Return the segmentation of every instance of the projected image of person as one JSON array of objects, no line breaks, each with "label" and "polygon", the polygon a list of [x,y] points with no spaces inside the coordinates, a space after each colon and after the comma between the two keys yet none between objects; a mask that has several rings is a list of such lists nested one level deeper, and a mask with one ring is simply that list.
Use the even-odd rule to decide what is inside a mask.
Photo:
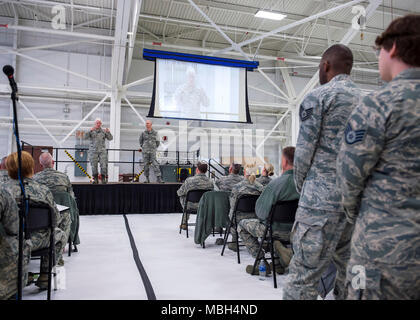
[{"label": "projected image of person", "polygon": [[179,86],[176,90],[173,96],[174,101],[180,113],[180,118],[193,118],[198,119],[202,118],[201,115],[201,106],[208,108],[210,103],[209,99],[204,89],[200,87],[197,80],[196,73],[195,69],[189,66],[186,71],[186,82]]}]

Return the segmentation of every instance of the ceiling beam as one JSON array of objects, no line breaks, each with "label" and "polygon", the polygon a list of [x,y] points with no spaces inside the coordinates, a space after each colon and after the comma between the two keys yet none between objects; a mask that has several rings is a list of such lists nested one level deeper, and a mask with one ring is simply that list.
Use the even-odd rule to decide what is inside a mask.
[{"label": "ceiling beam", "polygon": [[142,0],[134,0],[134,4],[133,2],[134,7],[132,11],[131,21],[130,32],[128,35],[128,50],[126,63],[125,78],[125,82],[127,81],[131,65],[135,43],[136,37],[139,18],[139,14],[141,9],[142,4]]},{"label": "ceiling beam", "polygon": [[[319,76],[319,70],[318,70],[306,85],[305,87],[298,96],[296,100],[296,105],[299,105],[307,93],[315,87],[319,80],[318,78]],[[370,0],[370,2],[367,8],[366,9],[366,20],[367,20],[372,16],[376,9],[378,7],[382,0]],[[346,45],[348,44],[359,31],[351,27],[344,36],[340,42],[341,44]]]},{"label": "ceiling beam", "polygon": [[82,38],[86,38],[100,40],[110,41],[114,41],[114,37],[104,35],[87,33],[75,32],[59,30],[57,30],[50,28],[40,28],[25,26],[10,25],[6,24],[4,27],[7,29],[23,31],[29,32],[40,33],[44,33],[62,36]]},{"label": "ceiling beam", "polygon": [[[319,18],[343,9],[356,4],[360,3],[365,0],[354,0],[349,2],[318,13],[300,20],[275,29],[264,34],[242,42],[237,45],[240,47],[245,46],[252,43],[268,37],[277,33],[285,31],[292,28]],[[219,51],[218,53],[223,53],[235,49],[234,45]]]}]

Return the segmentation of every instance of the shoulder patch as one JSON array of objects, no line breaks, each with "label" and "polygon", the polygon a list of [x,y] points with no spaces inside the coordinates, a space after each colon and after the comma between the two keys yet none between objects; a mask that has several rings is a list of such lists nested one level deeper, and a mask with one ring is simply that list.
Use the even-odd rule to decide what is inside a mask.
[{"label": "shoulder patch", "polygon": [[353,144],[362,141],[364,137],[366,130],[353,130],[353,129],[350,124],[351,123],[348,123],[345,130],[345,140],[347,144]]},{"label": "shoulder patch", "polygon": [[307,120],[311,116],[313,112],[313,108],[304,109],[302,105],[300,106],[300,110],[299,115],[300,113],[300,118],[302,122]]}]

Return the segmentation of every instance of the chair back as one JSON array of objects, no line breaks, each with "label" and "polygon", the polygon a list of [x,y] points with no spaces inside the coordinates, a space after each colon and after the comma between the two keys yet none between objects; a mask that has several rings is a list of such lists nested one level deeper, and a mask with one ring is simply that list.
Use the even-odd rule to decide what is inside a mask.
[{"label": "chair back", "polygon": [[295,199],[297,200],[283,201],[277,201],[272,207],[270,214],[270,223],[276,222],[281,223],[294,223],[295,219],[295,215],[298,207],[299,199]]},{"label": "chair back", "polygon": [[201,190],[199,189],[193,189],[195,190],[190,190],[187,192],[186,199],[186,203],[190,202],[193,203],[199,203],[200,200],[204,193],[208,192],[209,191],[214,191],[210,189]]},{"label": "chair back", "polygon": [[[28,238],[32,232],[36,232],[42,230],[49,229],[53,229],[55,217],[53,210],[48,204],[30,201],[29,204],[29,211],[27,216],[25,216],[25,233]],[[21,210],[25,211],[24,204],[19,206]]]},{"label": "chair back", "polygon": [[235,212],[239,211],[240,212],[255,212],[255,206],[257,201],[259,197],[259,195],[244,194],[239,196],[236,202],[235,208]]}]

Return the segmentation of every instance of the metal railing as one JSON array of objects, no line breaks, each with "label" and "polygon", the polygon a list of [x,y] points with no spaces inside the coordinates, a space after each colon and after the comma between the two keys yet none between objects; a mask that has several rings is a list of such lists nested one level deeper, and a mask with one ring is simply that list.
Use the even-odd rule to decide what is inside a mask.
[{"label": "metal railing", "polygon": [[[194,169],[196,164],[199,159],[200,152],[198,150],[187,152],[175,151],[157,151],[157,160],[160,165],[176,165],[177,181],[180,179],[180,168],[187,166],[192,166],[192,175],[194,175]],[[107,153],[112,152],[131,152],[131,161],[122,160],[112,161],[108,161],[108,163],[121,164],[131,164],[131,176],[133,180],[137,174],[135,168],[136,164],[144,165],[143,159],[140,161],[136,161],[136,154],[142,154],[138,149],[113,149],[110,148],[106,149]],[[52,155],[55,160],[55,168],[57,171],[59,163],[74,163],[74,161],[68,158],[64,159],[59,157],[60,151],[68,150],[88,152],[89,148],[88,146],[84,147],[71,147],[67,148],[57,147],[52,147],[53,151]],[[22,140],[22,150],[25,145],[31,147],[31,155],[34,156],[34,150],[40,146],[34,146]],[[78,163],[82,164],[86,164],[90,162],[89,160],[77,160]]]},{"label": "metal railing", "polygon": [[[209,177],[217,178],[217,180],[221,176],[224,176],[228,174],[229,172],[227,168],[226,168],[222,165],[216,160],[212,158],[208,161],[209,168],[208,173],[209,171]],[[217,172],[220,176],[215,175],[217,174],[214,172]],[[216,166],[216,165],[220,167],[219,168],[217,167]],[[213,172],[210,170],[213,169]],[[214,163],[215,165],[211,164]],[[220,169],[221,168],[223,169]]]}]

